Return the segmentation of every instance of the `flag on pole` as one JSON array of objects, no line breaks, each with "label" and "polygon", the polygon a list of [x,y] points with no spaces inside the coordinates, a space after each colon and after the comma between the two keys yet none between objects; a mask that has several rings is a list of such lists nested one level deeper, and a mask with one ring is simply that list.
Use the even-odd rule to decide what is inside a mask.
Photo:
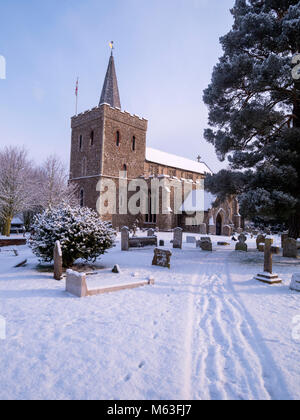
[{"label": "flag on pole", "polygon": [[79,78],[77,78],[75,92],[76,99],[75,112],[76,117],[78,113],[78,99],[79,83]]},{"label": "flag on pole", "polygon": [[77,78],[76,84],[75,95],[78,96],[79,83],[79,79]]}]

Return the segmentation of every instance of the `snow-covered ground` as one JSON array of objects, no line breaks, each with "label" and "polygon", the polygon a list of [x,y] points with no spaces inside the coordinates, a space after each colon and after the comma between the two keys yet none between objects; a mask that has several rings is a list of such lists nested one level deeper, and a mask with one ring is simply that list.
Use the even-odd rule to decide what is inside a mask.
[{"label": "snow-covered ground", "polygon": [[[120,243],[98,262],[104,267],[103,275],[107,280],[108,272],[116,263],[122,267],[122,279],[147,279],[151,274],[157,284],[136,289],[81,299],[66,294],[64,281],[55,283],[50,273],[36,270],[37,260],[26,246],[18,248],[21,255],[15,257],[13,253],[0,252],[0,338],[1,336],[1,316],[6,320],[6,340],[0,340],[0,399],[300,399],[300,330],[293,321],[300,323],[300,294],[288,290],[292,274],[300,271],[300,261],[274,256],[274,269],[284,280],[284,284],[269,286],[252,279],[263,267],[263,254],[256,252],[254,240],[248,242],[250,253],[234,253],[234,243],[229,247],[217,247],[215,241],[213,253],[204,252],[185,242],[183,250],[172,250],[171,270],[152,266],[153,248],[120,252]],[[89,277],[89,287],[101,283],[101,275]],[[11,268],[24,258],[28,258],[28,265],[23,268]],[[159,234],[170,248],[171,234]]]}]

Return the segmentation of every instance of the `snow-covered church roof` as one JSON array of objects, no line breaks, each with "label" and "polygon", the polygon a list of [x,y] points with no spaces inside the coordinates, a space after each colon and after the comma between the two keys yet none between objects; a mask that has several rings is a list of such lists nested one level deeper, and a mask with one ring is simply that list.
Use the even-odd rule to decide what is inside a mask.
[{"label": "snow-covered church roof", "polygon": [[202,189],[200,190],[194,190],[190,192],[190,193],[180,208],[180,211],[187,212],[196,212],[207,211],[212,208],[212,206],[215,201],[217,197],[207,191],[206,191]]},{"label": "snow-covered church roof", "polygon": [[194,161],[186,158],[171,154],[154,149],[150,148],[146,148],[146,160],[155,163],[172,167],[201,174],[212,174],[212,172],[209,168],[205,163],[201,162]]}]

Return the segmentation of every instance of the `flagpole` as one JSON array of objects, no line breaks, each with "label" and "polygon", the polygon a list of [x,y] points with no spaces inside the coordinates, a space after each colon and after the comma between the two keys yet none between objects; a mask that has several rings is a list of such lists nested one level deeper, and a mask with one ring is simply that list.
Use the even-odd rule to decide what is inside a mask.
[{"label": "flagpole", "polygon": [[78,90],[79,78],[77,78],[76,87],[75,96],[76,94],[76,99],[75,114],[77,117],[78,113]]}]

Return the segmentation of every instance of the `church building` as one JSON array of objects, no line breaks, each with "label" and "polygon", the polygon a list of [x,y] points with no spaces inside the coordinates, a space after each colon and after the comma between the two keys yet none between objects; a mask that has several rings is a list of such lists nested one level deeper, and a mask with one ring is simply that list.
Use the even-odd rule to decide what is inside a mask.
[{"label": "church building", "polygon": [[[116,229],[125,226],[132,227],[137,221],[141,228],[158,228],[163,231],[167,231],[179,226],[186,231],[224,235],[231,235],[233,231],[241,228],[241,219],[237,200],[233,198],[218,208],[211,206],[216,198],[205,192],[202,199],[201,209],[195,207],[195,202],[199,193],[199,184],[203,185],[206,175],[213,173],[205,163],[188,159],[147,147],[147,134],[148,120],[122,110],[113,53],[110,57],[99,104],[97,107],[73,117],[71,121],[72,136],[71,141],[70,180],[78,186],[78,197],[80,205],[99,210],[97,204],[102,193],[99,188],[102,180],[110,180],[116,183],[116,193],[119,194],[120,173],[123,173],[128,183],[132,180],[143,179],[149,184],[149,197],[147,210],[139,214],[122,213],[118,202],[114,212],[99,215],[104,219],[111,222]],[[151,202],[151,189],[150,184],[153,179],[166,180],[189,185],[188,193],[183,193],[179,208],[175,208],[173,189],[166,188],[170,195],[170,207],[165,211],[153,212]],[[201,222],[195,217],[195,223],[187,222],[193,212],[202,214]]]}]

